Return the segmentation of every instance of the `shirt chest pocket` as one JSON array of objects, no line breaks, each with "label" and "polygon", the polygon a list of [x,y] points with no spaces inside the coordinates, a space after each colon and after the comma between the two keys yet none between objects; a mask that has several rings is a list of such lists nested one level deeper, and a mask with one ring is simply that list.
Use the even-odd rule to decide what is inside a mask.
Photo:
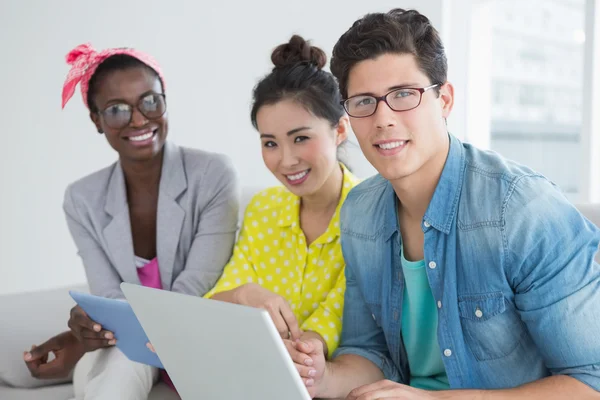
[{"label": "shirt chest pocket", "polygon": [[509,305],[500,291],[486,294],[459,296],[459,311],[463,333],[467,344],[477,360],[482,361],[497,359],[507,356],[517,348],[520,340],[525,331],[525,327],[515,309]]}]

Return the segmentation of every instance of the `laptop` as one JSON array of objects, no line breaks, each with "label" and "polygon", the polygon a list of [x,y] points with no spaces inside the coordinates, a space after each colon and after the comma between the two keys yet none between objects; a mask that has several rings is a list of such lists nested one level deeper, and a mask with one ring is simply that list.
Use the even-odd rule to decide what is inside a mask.
[{"label": "laptop", "polygon": [[312,400],[309,395],[267,311],[259,309],[125,283],[121,283],[121,288],[174,384],[182,400],[206,399],[217,400]]}]

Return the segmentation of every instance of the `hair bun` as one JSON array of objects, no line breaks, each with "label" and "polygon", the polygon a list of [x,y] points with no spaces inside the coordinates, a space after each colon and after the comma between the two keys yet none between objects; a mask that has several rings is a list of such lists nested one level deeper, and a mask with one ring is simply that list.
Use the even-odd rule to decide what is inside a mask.
[{"label": "hair bun", "polygon": [[327,57],[324,51],[317,47],[310,45],[305,39],[298,35],[293,35],[288,43],[282,44],[276,47],[271,56],[271,60],[276,68],[281,68],[301,62],[309,62],[315,64],[318,69],[322,69],[327,63]]}]

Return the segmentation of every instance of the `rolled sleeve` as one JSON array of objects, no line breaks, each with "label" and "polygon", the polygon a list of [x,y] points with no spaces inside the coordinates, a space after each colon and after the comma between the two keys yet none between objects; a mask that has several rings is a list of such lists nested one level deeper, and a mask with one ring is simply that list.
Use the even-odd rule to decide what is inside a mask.
[{"label": "rolled sleeve", "polygon": [[343,355],[348,355],[350,354],[362,357],[368,360],[378,367],[382,372],[387,380],[390,380],[396,382],[400,382],[401,378],[398,370],[390,358],[380,352],[360,347],[354,347],[347,346],[343,347],[339,347],[337,351],[333,354],[333,359]]},{"label": "rolled sleeve", "polygon": [[505,257],[508,263],[509,278],[515,291],[515,303],[523,321],[552,374],[559,375],[568,375],[588,385],[596,390],[600,390],[600,340],[598,334],[600,330],[600,266],[593,261],[600,242],[600,230],[586,219],[548,182],[539,178],[528,178],[520,181],[507,204],[505,234]]},{"label": "rolled sleeve", "polygon": [[329,354],[331,354],[338,348],[342,326],[344,294],[346,283],[344,273],[340,272],[336,284],[327,297],[327,299],[320,303],[318,308],[310,315],[302,325],[301,329],[305,331],[312,331],[317,333],[324,339],[327,344]]},{"label": "rolled sleeve", "polygon": [[345,301],[341,341],[338,349],[332,354],[332,359],[348,354],[360,356],[370,361],[380,369],[387,379],[400,383],[400,373],[391,358],[389,352],[383,331],[376,323],[361,293],[360,288],[352,271],[352,265],[346,260],[347,264],[345,269],[346,283]]},{"label": "rolled sleeve", "polygon": [[233,254],[230,260],[225,267],[222,274],[214,286],[204,297],[208,299],[218,293],[235,289],[245,284],[258,282],[258,276],[250,259],[249,254],[250,242],[248,228],[251,224],[252,220],[250,216],[252,214],[250,206],[246,211],[240,234],[234,248]]}]

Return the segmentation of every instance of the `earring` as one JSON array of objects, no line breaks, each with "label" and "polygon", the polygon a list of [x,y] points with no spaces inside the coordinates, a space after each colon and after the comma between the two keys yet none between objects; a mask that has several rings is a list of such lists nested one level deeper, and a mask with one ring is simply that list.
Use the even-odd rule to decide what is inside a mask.
[{"label": "earring", "polygon": [[103,134],[104,132],[102,130],[98,129],[98,134]]}]

